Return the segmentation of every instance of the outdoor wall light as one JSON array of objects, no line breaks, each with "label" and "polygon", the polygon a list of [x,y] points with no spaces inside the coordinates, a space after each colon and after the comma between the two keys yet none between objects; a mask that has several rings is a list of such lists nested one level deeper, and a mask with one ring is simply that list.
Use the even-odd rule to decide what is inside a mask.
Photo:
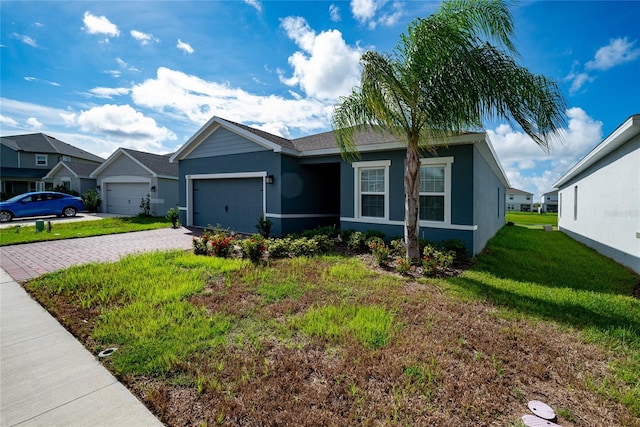
[{"label": "outdoor wall light", "polygon": [[274,180],[274,176],[272,175],[267,175],[265,178],[266,185],[267,184],[273,184]]},{"label": "outdoor wall light", "polygon": [[156,190],[156,186],[154,186],[156,185],[152,186],[150,190],[151,192],[155,192]]},{"label": "outdoor wall light", "polygon": [[99,192],[101,189],[101,185],[97,185],[96,188]]}]

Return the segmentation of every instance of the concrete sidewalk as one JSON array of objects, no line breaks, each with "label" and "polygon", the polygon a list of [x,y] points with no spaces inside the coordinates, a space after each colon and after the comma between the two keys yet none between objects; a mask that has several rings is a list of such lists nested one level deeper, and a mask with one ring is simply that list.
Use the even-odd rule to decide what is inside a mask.
[{"label": "concrete sidewalk", "polygon": [[67,331],[57,321],[27,294],[4,270],[0,271],[0,426],[16,426],[162,426],[161,422],[114,377]]},{"label": "concrete sidewalk", "polygon": [[0,426],[162,426],[161,422],[99,363],[96,356],[90,353],[16,282],[28,279],[75,264],[99,261],[116,261],[125,254],[150,250],[187,249],[191,247],[192,235],[186,228],[165,229],[62,241],[44,242],[4,247],[0,248],[0,367]]}]

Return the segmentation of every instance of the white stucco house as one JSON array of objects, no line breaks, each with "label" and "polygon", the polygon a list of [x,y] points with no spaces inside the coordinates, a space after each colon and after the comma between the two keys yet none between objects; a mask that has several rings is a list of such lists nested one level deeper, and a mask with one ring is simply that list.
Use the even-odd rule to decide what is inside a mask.
[{"label": "white stucco house", "polygon": [[616,129],[554,184],[559,190],[559,230],[640,274],[640,113],[630,117]]}]

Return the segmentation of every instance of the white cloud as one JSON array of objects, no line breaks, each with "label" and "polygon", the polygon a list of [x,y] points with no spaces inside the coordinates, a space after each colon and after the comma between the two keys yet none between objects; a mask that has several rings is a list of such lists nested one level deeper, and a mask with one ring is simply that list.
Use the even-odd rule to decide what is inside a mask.
[{"label": "white cloud", "polygon": [[27,126],[31,129],[34,130],[40,130],[43,126],[43,124],[38,121],[35,117],[29,117],[26,121]]},{"label": "white cloud", "polygon": [[115,88],[97,87],[89,90],[89,94],[96,97],[100,98],[111,99],[115,96],[120,96],[127,95],[131,90],[127,88]]},{"label": "white cloud", "polygon": [[191,45],[178,39],[177,48],[185,52],[185,53],[192,54],[194,53],[194,49],[191,46]]},{"label": "white cloud", "polygon": [[153,109],[182,121],[186,120],[200,127],[214,115],[234,121],[254,124],[258,126],[270,126],[277,127],[279,123],[287,123],[288,129],[297,129],[303,134],[320,129],[324,130],[329,126],[333,103],[310,99],[286,99],[275,95],[259,96],[228,85],[204,80],[196,76],[162,67],[158,69],[156,78],[149,79],[131,88],[131,95],[135,105]]},{"label": "white cloud", "polygon": [[[569,120],[567,128],[559,131],[555,139],[563,141],[552,145],[551,153],[547,154],[527,135],[520,131],[513,130],[509,125],[503,124],[494,129],[487,130],[488,135],[512,186],[536,194],[540,194],[552,190],[551,185],[574,164],[602,140],[602,123],[593,119],[582,108],[574,107],[567,110],[566,114]],[[534,169],[543,167],[545,171],[540,175],[536,175]]]},{"label": "white cloud", "polygon": [[260,1],[256,0],[244,0],[244,2],[254,8],[259,12],[261,13],[262,11],[262,5]]},{"label": "white cloud", "polygon": [[354,86],[358,85],[361,72],[359,62],[362,52],[361,48],[347,46],[340,32],[336,30],[324,31],[317,35],[302,17],[288,17],[281,20],[282,26],[286,33],[302,50],[294,53],[288,60],[293,69],[293,76],[289,78],[280,76],[282,82],[289,86],[299,86],[307,95],[318,99],[337,100],[339,96],[348,95]]},{"label": "white cloud", "polygon": [[132,37],[140,42],[143,46],[147,45],[152,42],[156,43],[159,42],[159,39],[155,37],[151,34],[146,33],[135,30],[131,30],[130,33]]},{"label": "white cloud", "polygon": [[353,15],[356,19],[362,23],[372,19],[374,17],[377,10],[381,4],[384,4],[384,1],[368,0],[351,0],[351,10]]},{"label": "white cloud", "polygon": [[598,70],[607,70],[618,65],[635,60],[640,56],[640,48],[634,48],[636,41],[629,42],[625,36],[624,38],[612,39],[608,45],[600,48],[596,53],[593,60],[590,61],[585,64],[585,69]]},{"label": "white cloud", "polygon": [[334,4],[331,4],[329,8],[330,18],[331,20],[335,22],[339,22],[341,20],[340,13],[340,8]]},{"label": "white cloud", "polygon": [[16,127],[18,126],[18,122],[11,118],[0,114],[0,124],[4,125],[2,126]]},{"label": "white cloud", "polygon": [[121,68],[130,71],[140,71],[139,69],[133,66],[131,66],[126,62],[119,57],[118,58],[117,56],[116,61]]},{"label": "white cloud", "polygon": [[176,135],[168,129],[162,126],[158,126],[154,119],[146,116],[128,105],[117,105],[107,104],[101,106],[92,108],[86,111],[82,111],[77,118],[77,123],[83,131],[101,134],[106,134],[112,137],[126,141],[131,139],[135,140],[137,144],[143,143],[154,146],[159,147],[163,141],[177,139]]},{"label": "white cloud", "polygon": [[392,26],[397,23],[403,14],[402,6],[400,2],[396,1],[391,4],[390,11],[386,11],[387,0],[350,0],[351,11],[355,19],[364,24],[366,23],[369,29],[373,30],[379,25],[388,26]]},{"label": "white cloud", "polygon": [[59,83],[46,80],[37,78],[30,76],[26,76],[25,75],[24,80],[31,82],[40,83],[44,83],[48,84],[52,86],[58,87],[62,86]]},{"label": "white cloud", "polygon": [[26,35],[19,34],[17,33],[13,33],[12,36],[22,41],[23,43],[35,48],[39,47],[38,46],[36,40]]},{"label": "white cloud", "polygon": [[565,77],[565,81],[572,82],[569,90],[570,94],[574,94],[578,92],[585,84],[593,82],[595,78],[586,73],[582,72],[583,73],[571,73]]},{"label": "white cloud", "polygon": [[84,13],[83,22],[85,26],[83,27],[85,31],[89,34],[97,34],[111,36],[116,37],[120,35],[120,32],[115,24],[111,23],[105,16],[96,16],[87,11]]}]

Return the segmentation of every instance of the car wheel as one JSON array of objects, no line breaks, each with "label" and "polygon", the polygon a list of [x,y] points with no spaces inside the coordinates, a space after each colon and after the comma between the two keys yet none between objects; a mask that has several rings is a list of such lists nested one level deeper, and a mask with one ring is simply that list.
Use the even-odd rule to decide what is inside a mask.
[{"label": "car wheel", "polygon": [[62,211],[63,216],[68,217],[72,217],[76,215],[77,213],[77,209],[73,207],[70,206],[63,209],[63,213]]},{"label": "car wheel", "polygon": [[12,220],[13,216],[10,211],[0,211],[0,222],[7,222]]}]

